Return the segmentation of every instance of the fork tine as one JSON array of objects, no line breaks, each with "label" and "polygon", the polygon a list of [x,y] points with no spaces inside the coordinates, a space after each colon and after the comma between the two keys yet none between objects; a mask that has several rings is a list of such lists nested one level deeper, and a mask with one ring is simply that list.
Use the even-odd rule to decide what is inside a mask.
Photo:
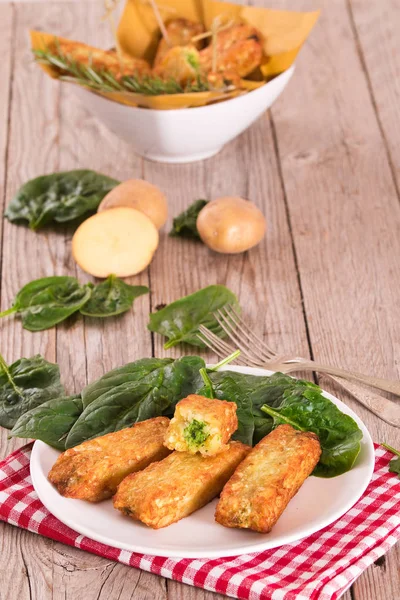
[{"label": "fork tine", "polygon": [[266,360],[270,360],[276,357],[277,353],[272,350],[262,339],[255,334],[255,333],[247,324],[236,310],[233,305],[229,304],[223,307],[228,318],[230,318],[241,332],[247,339],[252,345],[258,347],[258,349],[264,356]]},{"label": "fork tine", "polygon": [[246,358],[248,364],[254,366],[261,366],[264,364],[259,357],[252,353],[246,344],[240,338],[232,327],[231,323],[227,319],[223,314],[219,315],[218,311],[213,314],[217,321],[223,330],[234,343],[237,347],[242,352],[242,356]]},{"label": "fork tine", "polygon": [[209,343],[213,344],[213,348],[217,348],[220,352],[224,353],[225,357],[230,354],[237,349],[217,336],[211,331],[202,325],[200,325],[199,330],[202,337],[207,339]]},{"label": "fork tine", "polygon": [[216,357],[223,359],[226,355],[226,354],[222,352],[211,343],[206,337],[201,334],[197,334],[197,336],[205,345],[208,348],[218,356]]},{"label": "fork tine", "polygon": [[[216,353],[219,357],[224,358],[231,353],[237,349],[230,345],[217,336],[211,331],[201,324],[199,328],[200,332],[198,336],[207,346],[209,348]],[[244,356],[241,355],[235,360],[240,364],[248,366],[255,366],[252,362]]]},{"label": "fork tine", "polygon": [[247,343],[241,339],[240,334],[236,330],[232,323],[222,311],[218,310],[213,314],[219,324],[223,330],[234,343],[241,351],[247,355],[247,357],[255,360],[259,360],[258,356],[254,354]]}]

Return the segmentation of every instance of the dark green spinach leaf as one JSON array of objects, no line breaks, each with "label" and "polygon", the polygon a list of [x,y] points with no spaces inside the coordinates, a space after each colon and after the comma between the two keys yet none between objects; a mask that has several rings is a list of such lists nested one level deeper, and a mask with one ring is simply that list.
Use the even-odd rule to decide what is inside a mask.
[{"label": "dark green spinach leaf", "polygon": [[87,285],[81,286],[75,278],[64,276],[55,276],[34,280],[23,287],[16,296],[12,307],[0,314],[0,318],[15,313],[21,314],[23,327],[31,331],[41,331],[52,327],[79,310],[88,300],[91,294],[91,288]]},{"label": "dark green spinach leaf", "polygon": [[173,302],[157,312],[150,314],[149,330],[163,335],[170,340],[164,344],[165,350],[182,342],[201,347],[205,347],[204,343],[198,338],[198,327],[202,324],[219,336],[225,338],[225,334],[213,315],[214,311],[229,304],[240,310],[237,298],[234,293],[222,285],[211,285],[192,294]]},{"label": "dark green spinach leaf", "polygon": [[66,394],[60,380],[60,374],[58,365],[47,362],[43,357],[37,355],[29,359],[21,358],[8,367],[4,360],[0,355],[0,426],[10,429],[14,426],[18,419],[28,411],[42,404],[50,399]]},{"label": "dark green spinach leaf", "polygon": [[355,421],[349,416],[343,413],[328,399],[323,396],[320,388],[307,381],[306,390],[296,386],[285,391],[280,402],[273,407],[265,405],[260,410],[272,417],[274,427],[283,423],[287,423],[298,429],[313,432],[318,435],[322,450],[321,458],[313,474],[322,477],[333,477],[341,474],[351,469],[359,453],[362,434]]},{"label": "dark green spinach leaf", "polygon": [[[239,424],[238,429],[232,438],[252,446],[259,441],[273,429],[273,423],[260,409],[265,404],[274,405],[281,400],[285,391],[299,385],[296,380],[286,375],[276,373],[270,377],[261,377],[228,370],[220,371],[208,371],[208,375],[211,381],[216,398],[235,402],[237,406],[237,413]],[[204,386],[195,392],[207,396],[207,390]]]},{"label": "dark green spinach leaf", "polygon": [[112,370],[108,372],[99,379],[85,387],[82,392],[83,406],[85,407],[96,400],[107,392],[114,390],[123,385],[139,381],[145,378],[155,372],[162,370],[173,363],[175,359],[169,358],[144,358],[127,364],[121,367]]},{"label": "dark green spinach leaf", "polygon": [[81,414],[83,410],[82,400],[80,396],[72,396],[68,397],[60,397],[54,398],[36,407],[21,415],[12,429],[10,436],[14,437],[39,439],[53,447],[61,450],[65,450],[65,441],[68,433]]},{"label": "dark green spinach leaf", "polygon": [[93,287],[90,299],[84,305],[80,310],[81,314],[92,317],[108,317],[118,315],[127,311],[131,308],[133,303],[136,298],[149,292],[149,288],[144,286],[133,286],[126,283],[114,275],[110,275],[105,281]]},{"label": "dark green spinach leaf", "polygon": [[[83,412],[70,431],[66,441],[66,448],[74,447],[86,440],[128,427],[139,421],[162,415],[172,416],[177,402],[191,393],[200,386],[200,379],[199,370],[206,365],[201,358],[194,356],[187,356],[162,365],[158,368],[153,370],[141,379],[126,381],[121,380],[121,372],[115,374],[117,385],[110,387],[86,406]],[[92,399],[96,395],[92,386]]]},{"label": "dark green spinach leaf", "polygon": [[200,236],[197,229],[197,218],[200,212],[208,203],[208,201],[203,199],[198,199],[184,211],[175,218],[173,220],[173,227],[169,235],[173,237],[179,237],[200,240]]},{"label": "dark green spinach leaf", "polygon": [[389,472],[394,473],[398,475],[400,480],[400,451],[397,450],[391,446],[388,445],[384,443],[380,444],[388,450],[393,453],[396,457],[397,458],[392,459],[389,464]]},{"label": "dark green spinach leaf", "polygon": [[51,222],[62,223],[75,220],[88,213],[95,212],[103,197],[120,182],[97,172],[89,170],[73,170],[40,176],[25,183],[18,191],[6,209],[5,216],[12,222],[26,221],[32,230],[37,230]]}]

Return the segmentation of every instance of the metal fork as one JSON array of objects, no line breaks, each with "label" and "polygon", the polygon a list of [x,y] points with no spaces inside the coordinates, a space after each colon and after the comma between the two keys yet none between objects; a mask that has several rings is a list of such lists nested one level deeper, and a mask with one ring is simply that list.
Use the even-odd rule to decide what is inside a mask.
[{"label": "metal fork", "polygon": [[377,378],[358,373],[320,364],[306,358],[284,355],[280,355],[267,345],[243,320],[235,308],[229,305],[213,313],[216,319],[233,344],[223,340],[204,326],[200,326],[198,335],[202,342],[222,358],[239,349],[241,354],[237,361],[243,365],[261,367],[274,371],[289,373],[300,370],[317,371],[328,375],[337,383],[371,411],[385,421],[400,428],[400,406],[386,398],[363,388],[361,395],[359,384],[371,386],[382,391],[387,391],[400,396],[400,382]]}]

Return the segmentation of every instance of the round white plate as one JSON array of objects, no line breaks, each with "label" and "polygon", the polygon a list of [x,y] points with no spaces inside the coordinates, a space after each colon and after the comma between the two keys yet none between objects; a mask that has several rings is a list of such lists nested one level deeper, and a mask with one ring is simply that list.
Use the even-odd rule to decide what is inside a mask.
[{"label": "round white plate", "polygon": [[[214,521],[215,500],[190,516],[164,529],[152,530],[115,510],[110,500],[96,504],[62,497],[46,478],[60,453],[39,440],[35,442],[31,459],[31,474],[34,488],[45,507],[62,522],[79,533],[99,542],[118,548],[141,553],[165,557],[208,558],[231,556],[261,551],[294,542],[316,532],[335,521],[351,508],[361,496],[369,483],[374,469],[374,449],[370,435],[364,424],[354,412],[331,394],[324,392],[325,396],[356,421],[363,433],[359,457],[351,471],[332,479],[309,477],[298,493],[291,501],[271,533],[264,534],[243,530],[225,528]],[[228,370],[257,375],[269,375],[269,371],[244,367],[228,367]]]}]

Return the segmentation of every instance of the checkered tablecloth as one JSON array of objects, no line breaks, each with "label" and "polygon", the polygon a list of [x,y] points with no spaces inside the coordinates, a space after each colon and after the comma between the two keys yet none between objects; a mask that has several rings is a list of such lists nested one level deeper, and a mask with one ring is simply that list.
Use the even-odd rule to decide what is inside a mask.
[{"label": "checkered tablecloth", "polygon": [[392,455],[381,447],[375,446],[376,463],[372,480],[362,498],[342,517],[331,525],[299,542],[259,553],[230,558],[212,559],[172,559],[139,554],[113,548],[91,540],[70,529],[49,513],[39,500],[32,486],[29,469],[29,464],[32,445],[30,444],[10,455],[0,465],[0,520],[107,558],[169,578],[236,598],[250,600],[336,600],[351,583],[370,565],[391,548],[400,538],[400,479],[387,471]]}]

